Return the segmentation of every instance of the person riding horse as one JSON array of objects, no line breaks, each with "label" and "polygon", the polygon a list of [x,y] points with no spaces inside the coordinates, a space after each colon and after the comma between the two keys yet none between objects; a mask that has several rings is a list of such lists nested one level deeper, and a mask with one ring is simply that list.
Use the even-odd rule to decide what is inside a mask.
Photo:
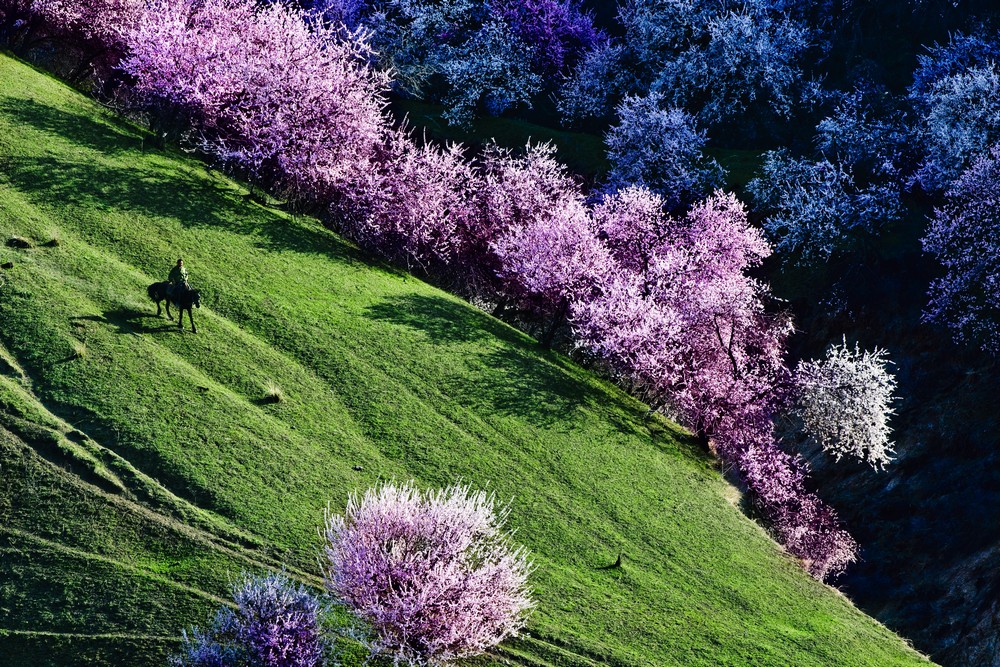
[{"label": "person riding horse", "polygon": [[167,291],[168,296],[172,296],[180,287],[182,291],[187,291],[191,288],[188,283],[188,274],[187,270],[184,266],[183,259],[178,259],[176,264],[171,270],[168,277],[169,286]]},{"label": "person riding horse", "polygon": [[147,288],[147,294],[157,305],[157,316],[161,315],[161,303],[166,300],[167,317],[172,319],[170,308],[172,301],[178,310],[178,326],[182,327],[184,311],[187,311],[191,324],[192,332],[197,332],[194,322],[192,308],[201,306],[199,290],[191,288],[188,282],[188,274],[182,259],[178,259],[176,264],[171,270],[168,277],[168,281],[154,283]]}]

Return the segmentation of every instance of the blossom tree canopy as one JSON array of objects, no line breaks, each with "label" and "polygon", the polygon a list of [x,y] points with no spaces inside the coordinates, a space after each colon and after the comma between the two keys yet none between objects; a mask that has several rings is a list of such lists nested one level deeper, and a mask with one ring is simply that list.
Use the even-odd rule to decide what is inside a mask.
[{"label": "blossom tree canopy", "polygon": [[886,350],[862,351],[857,344],[852,350],[844,340],[842,344],[829,346],[825,359],[803,361],[797,366],[794,376],[798,395],[794,414],[801,420],[805,434],[838,459],[846,455],[868,463],[878,470],[891,461],[892,445],[889,439],[891,429],[888,423],[892,413],[896,380],[887,369],[888,362]]},{"label": "blossom tree canopy", "polygon": [[925,313],[926,319],[948,325],[958,340],[980,346],[991,354],[1000,354],[1000,144],[985,155],[980,157],[955,182],[947,193],[945,204],[935,211],[923,241],[924,249],[935,256],[944,267],[946,273],[931,284],[930,301]]},{"label": "blossom tree canopy", "polygon": [[398,660],[420,664],[441,665],[452,659],[478,655],[520,630],[533,606],[527,582],[531,567],[526,550],[513,544],[510,534],[503,527],[509,509],[497,505],[494,496],[459,485],[436,491],[420,491],[411,484],[387,483],[350,498],[344,515],[329,515],[326,524],[326,579],[329,590],[372,628],[378,648]]}]

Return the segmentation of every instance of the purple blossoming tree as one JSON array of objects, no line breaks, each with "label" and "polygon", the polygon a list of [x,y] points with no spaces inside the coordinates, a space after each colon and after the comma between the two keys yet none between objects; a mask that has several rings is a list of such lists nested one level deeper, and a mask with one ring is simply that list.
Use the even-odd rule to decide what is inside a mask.
[{"label": "purple blossoming tree", "polygon": [[316,597],[300,585],[293,584],[285,575],[271,574],[257,577],[249,577],[233,587],[234,610],[226,606],[220,609],[209,628],[203,631],[196,629],[185,635],[181,653],[170,660],[175,667],[232,667],[238,665],[253,667],[321,667],[325,662],[326,643],[322,626],[323,607]]},{"label": "purple blossoming tree", "polygon": [[957,340],[978,345],[992,354],[1000,354],[1000,233],[1000,145],[993,147],[989,154],[979,158],[957,179],[948,192],[945,204],[935,211],[923,242],[925,250],[935,256],[945,269],[944,276],[934,281],[930,289],[930,302],[925,313],[926,319],[944,324],[951,328]]},{"label": "purple blossoming tree", "polygon": [[376,649],[390,654],[399,663],[441,665],[452,659],[478,655],[522,628],[533,605],[526,581],[531,568],[526,550],[513,544],[510,534],[503,529],[509,508],[498,506],[494,497],[459,485],[436,491],[420,491],[410,484],[387,483],[350,498],[344,515],[329,515],[326,524],[326,580],[330,591],[374,630]]}]

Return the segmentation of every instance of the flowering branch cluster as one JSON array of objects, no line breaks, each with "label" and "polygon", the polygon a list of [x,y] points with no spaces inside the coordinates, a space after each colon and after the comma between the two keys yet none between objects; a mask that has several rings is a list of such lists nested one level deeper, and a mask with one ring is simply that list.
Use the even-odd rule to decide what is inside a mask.
[{"label": "flowering branch cluster", "polygon": [[323,627],[324,607],[316,597],[302,586],[294,584],[284,575],[273,574],[248,578],[233,587],[234,608],[222,607],[206,630],[193,629],[191,634],[185,633],[181,652],[170,660],[173,667],[225,667],[239,665],[250,667],[320,667],[326,664],[327,641]]},{"label": "flowering branch cluster", "polygon": [[373,629],[377,650],[391,653],[397,660],[417,665],[441,665],[453,659],[478,655],[522,629],[533,606],[526,580],[532,568],[526,550],[514,544],[510,534],[502,529],[510,508],[498,506],[494,496],[461,485],[424,493],[410,484],[387,483],[350,498],[344,515],[329,515],[326,524],[327,585],[331,592]]},{"label": "flowering branch cluster", "polygon": [[891,431],[888,422],[893,412],[892,406],[896,384],[895,378],[887,370],[888,361],[886,350],[862,351],[856,343],[853,350],[846,345],[846,338],[842,344],[830,346],[825,359],[802,361],[795,370],[795,380],[798,396],[794,413],[801,420],[804,432],[839,460],[845,454],[867,462],[875,468],[883,467],[891,461],[892,447],[889,437]]}]

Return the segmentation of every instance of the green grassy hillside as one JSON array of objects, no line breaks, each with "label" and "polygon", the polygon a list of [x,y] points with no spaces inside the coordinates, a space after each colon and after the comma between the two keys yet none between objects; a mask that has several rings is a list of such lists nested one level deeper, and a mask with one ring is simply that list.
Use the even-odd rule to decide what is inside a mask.
[{"label": "green grassy hillside", "polygon": [[[318,585],[318,528],[326,505],[341,509],[349,493],[388,478],[441,486],[460,479],[514,500],[511,522],[535,556],[538,606],[526,637],[506,646],[493,660],[535,665],[745,665],[830,666],[927,664],[920,656],[830,588],[814,582],[734,505],[736,494],[687,436],[664,421],[644,419],[645,407],[520,333],[418,280],[375,262],[317,224],[247,202],[243,188],[178,153],[143,151],[142,134],[60,83],[0,55],[0,244],[15,235],[31,241],[32,249],[0,248],[0,301],[0,653],[13,665],[161,664],[185,625],[203,623],[241,571],[285,566],[294,576]],[[179,255],[205,296],[196,335],[156,316],[144,288],[164,276]],[[285,400],[273,404],[264,397],[270,385],[280,386]],[[621,551],[626,555],[623,569],[604,569]]]}]

